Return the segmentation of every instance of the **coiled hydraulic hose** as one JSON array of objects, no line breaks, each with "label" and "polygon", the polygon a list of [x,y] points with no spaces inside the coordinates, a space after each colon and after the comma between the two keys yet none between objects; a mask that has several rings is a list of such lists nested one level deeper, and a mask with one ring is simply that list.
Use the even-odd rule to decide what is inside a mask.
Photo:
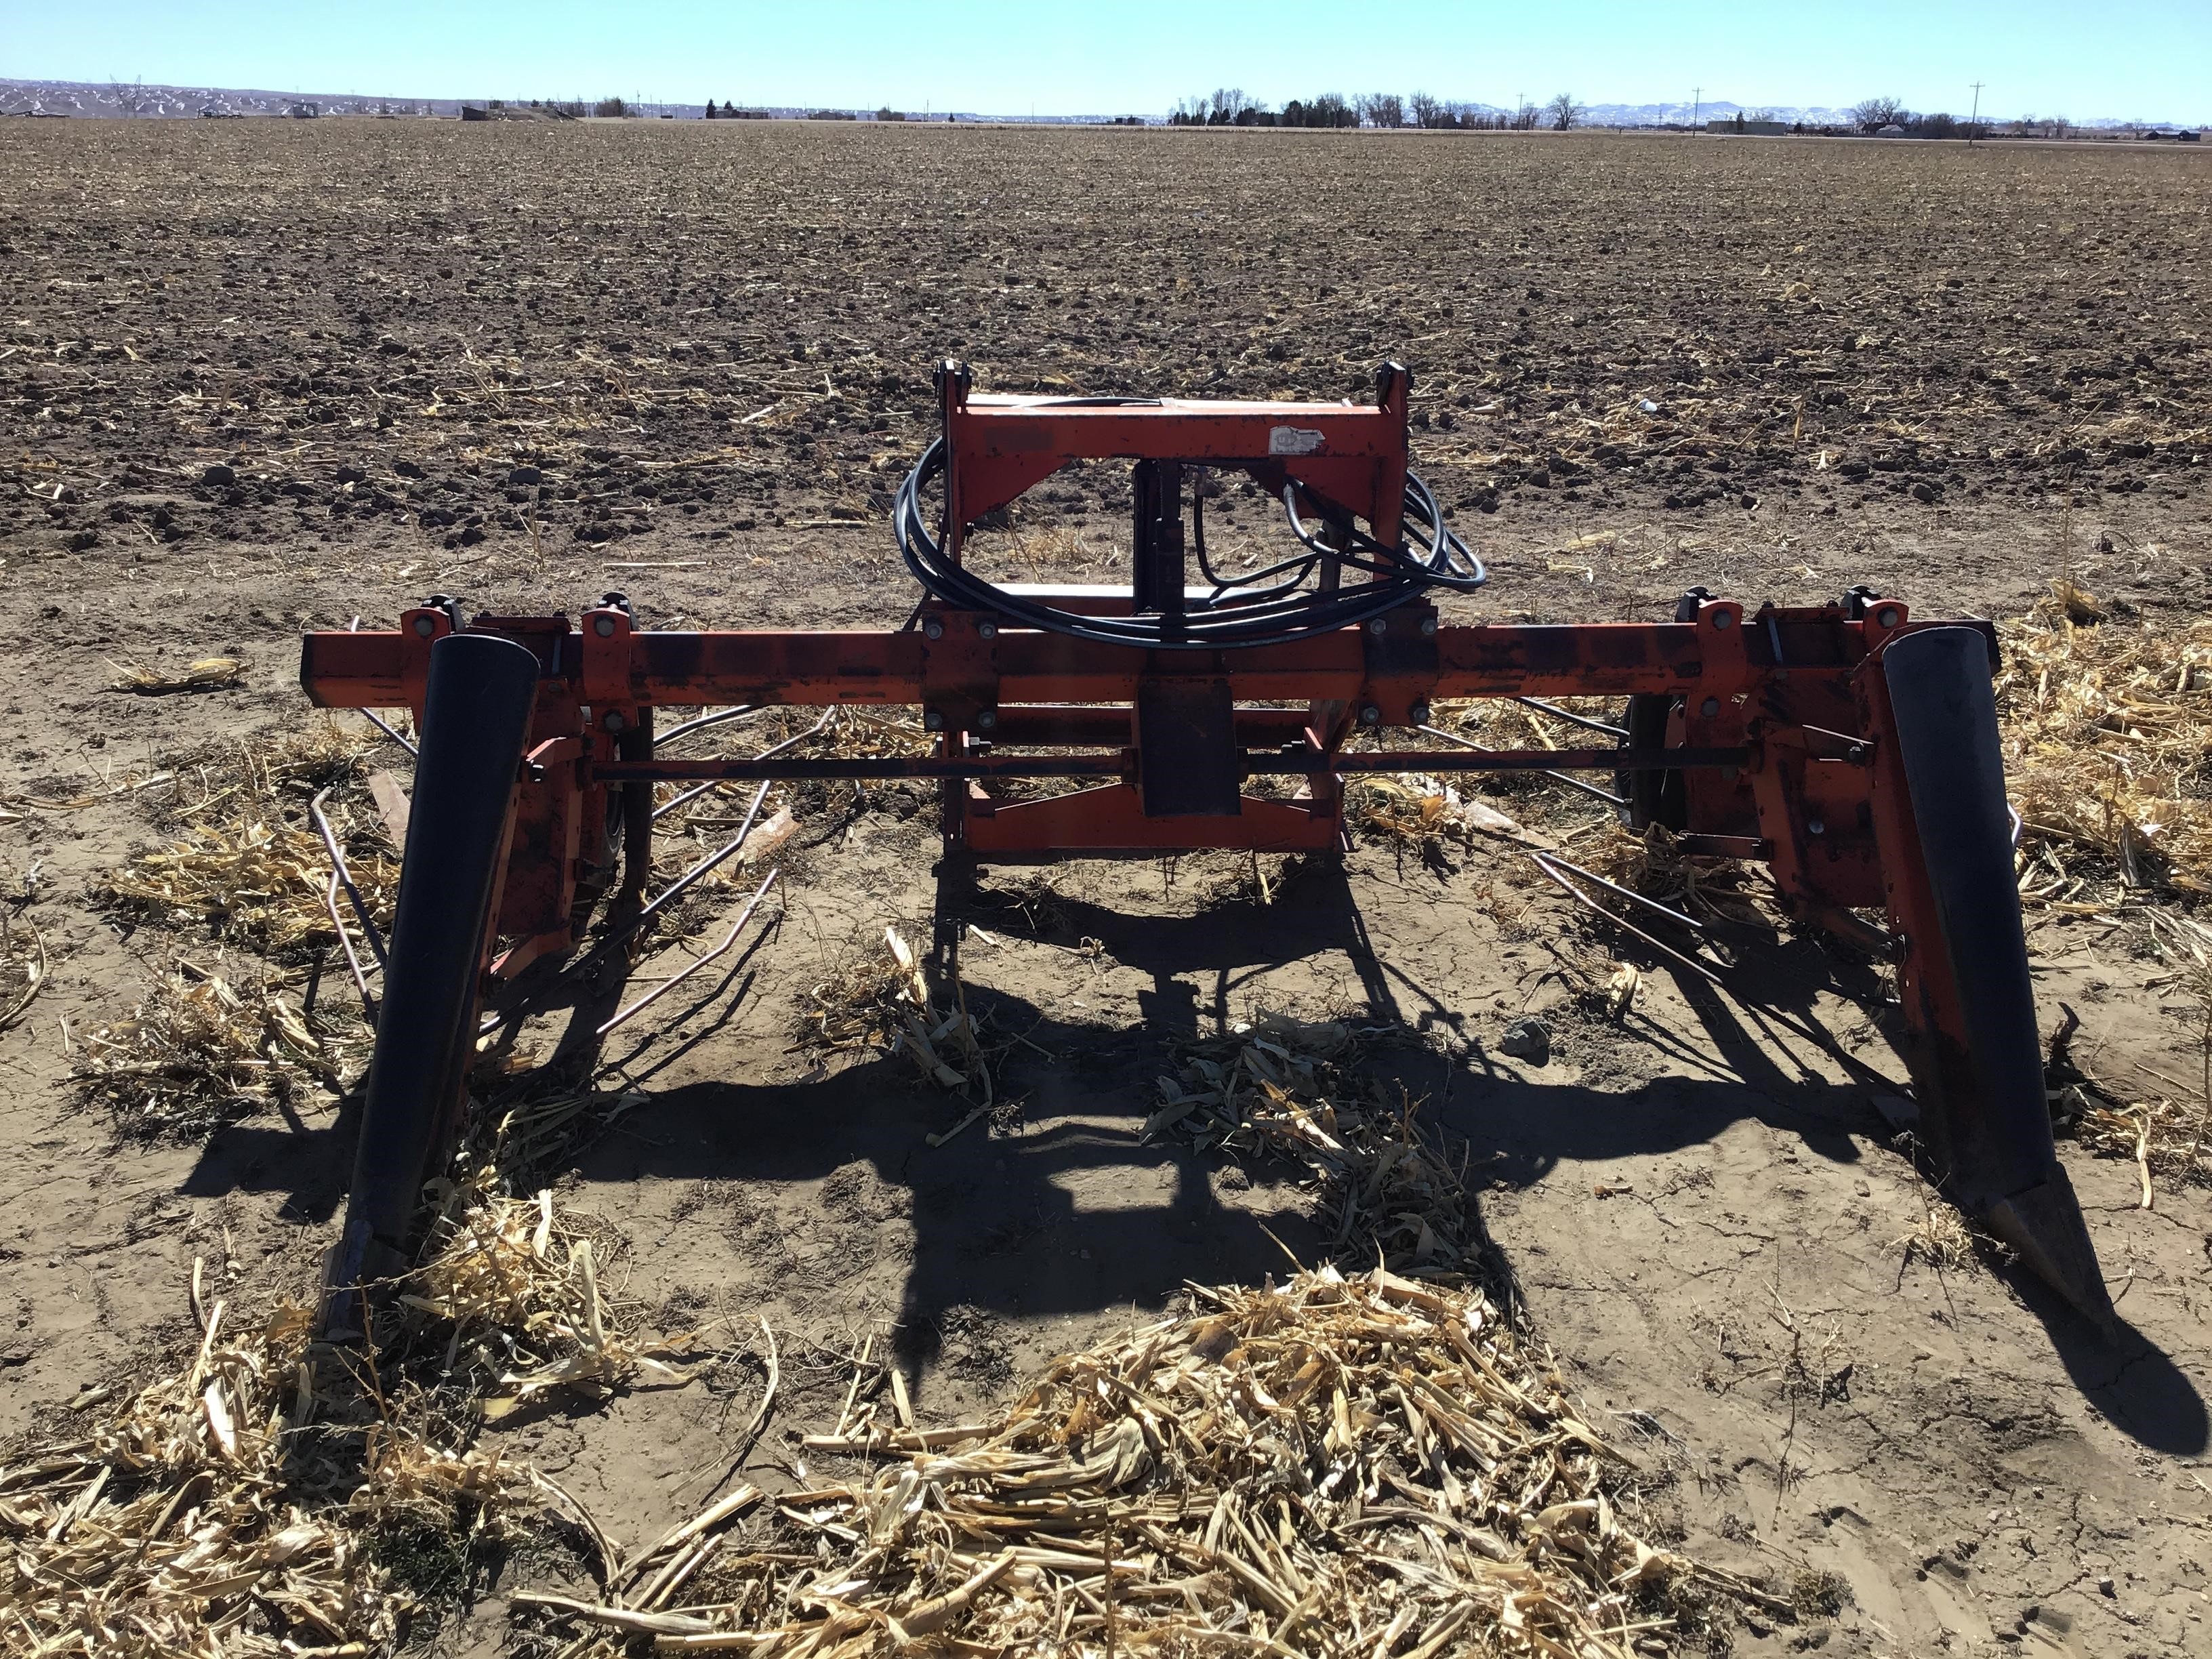
[{"label": "coiled hydraulic hose", "polygon": [[[1188,598],[1182,615],[1084,616],[1014,594],[969,572],[946,556],[923,508],[922,492],[945,471],[945,446],[941,438],[933,442],[902,483],[893,507],[894,537],[908,568],[927,592],[957,609],[990,611],[1014,624],[1102,642],[1156,648],[1202,650],[1279,643],[1358,625],[1401,605],[1431,586],[1470,592],[1487,580],[1484,565],[1446,525],[1432,490],[1408,471],[1402,504],[1407,534],[1399,546],[1389,546],[1358,530],[1343,513],[1315,499],[1293,481],[1284,489],[1285,510],[1304,550],[1269,567],[1223,577],[1206,561],[1202,508],[1194,507],[1195,550],[1212,593]],[[1310,577],[1331,563],[1374,578],[1339,586],[1306,587]],[[1300,495],[1342,544],[1332,546],[1305,527],[1299,516]]]}]

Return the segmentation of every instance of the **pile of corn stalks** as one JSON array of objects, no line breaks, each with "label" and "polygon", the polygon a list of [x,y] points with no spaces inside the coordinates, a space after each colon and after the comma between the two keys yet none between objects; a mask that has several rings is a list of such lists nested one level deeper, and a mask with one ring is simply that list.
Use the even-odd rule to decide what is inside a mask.
[{"label": "pile of corn stalks", "polygon": [[216,656],[195,660],[180,672],[167,672],[135,663],[109,665],[116,670],[109,689],[146,694],[223,689],[237,685],[243,680],[245,664],[240,658]]},{"label": "pile of corn stalks", "polygon": [[[107,879],[111,896],[152,909],[173,925],[212,924],[228,939],[270,956],[290,956],[336,937],[323,897],[331,866],[318,836],[271,813],[249,817],[234,824],[195,824],[171,845],[141,854]],[[397,860],[373,853],[351,859],[352,877],[381,923],[388,924],[398,880]]]},{"label": "pile of corn stalks", "polygon": [[33,1447],[0,1473],[0,1655],[241,1656],[364,1654],[396,1648],[422,1605],[421,1592],[385,1565],[395,1540],[438,1537],[444,1553],[465,1560],[474,1540],[512,1535],[520,1513],[549,1504],[583,1517],[550,1480],[471,1446],[469,1425],[555,1388],[597,1395],[623,1383],[684,1382],[689,1374],[663,1362],[668,1346],[629,1335],[635,1309],[599,1285],[607,1241],[556,1213],[547,1193],[526,1200],[500,1195],[489,1176],[458,1196],[424,1266],[408,1277],[365,1352],[315,1347],[308,1310],[285,1304],[257,1322],[206,1297],[204,1268],[196,1265],[191,1298],[202,1339],[188,1366],[155,1379],[85,1437]]},{"label": "pile of corn stalks", "polygon": [[[1589,1656],[1671,1652],[1697,1633],[1716,1589],[1778,1608],[1778,1598],[1653,1546],[1635,1528],[1635,1469],[1579,1419],[1549,1358],[1513,1332],[1476,1289],[1325,1267],[1267,1288],[1194,1291],[1171,1316],[1093,1352],[1063,1358],[997,1421],[933,1431],[860,1425],[805,1443],[815,1455],[863,1456],[861,1472],[775,1499],[779,1538],[697,1573],[689,1606],[647,1611],[615,1594],[599,1602],[519,1596],[602,1631],[652,1636],[660,1652],[749,1649],[757,1659],[854,1659],[930,1641],[951,1651],[1244,1651],[1426,1659],[1469,1650]],[[708,1513],[714,1519],[759,1496],[743,1490]]]},{"label": "pile of corn stalks", "polygon": [[[325,719],[229,744],[178,769],[184,832],[169,844],[136,855],[104,883],[106,897],[171,926],[212,925],[228,939],[266,955],[294,957],[336,937],[325,902],[331,864],[319,836],[306,821],[307,798],[325,785],[358,785],[376,738]],[[396,852],[373,816],[357,833],[345,799],[331,809],[337,831],[346,846],[353,879],[380,925],[388,928],[398,876]],[[191,799],[187,786],[196,777],[199,792]]]},{"label": "pile of corn stalks", "polygon": [[550,1189],[527,1198],[503,1195],[487,1171],[473,1196],[444,1221],[424,1263],[402,1288],[398,1304],[421,1335],[426,1328],[446,1334],[440,1376],[465,1376],[487,1418],[495,1420],[547,1390],[569,1389],[596,1400],[626,1384],[681,1385],[691,1374],[662,1358],[689,1345],[689,1336],[664,1342],[636,1341],[629,1334],[636,1309],[611,1294],[599,1280],[620,1241],[604,1228],[589,1228],[557,1215]]},{"label": "pile of corn stalks", "polygon": [[[340,1473],[307,1427],[322,1404],[308,1361],[308,1310],[287,1305],[258,1322],[234,1320],[220,1299],[201,1310],[202,1341],[189,1366],[147,1385],[125,1407],[82,1440],[40,1447],[0,1474],[0,1532],[9,1542],[0,1569],[0,1652],[26,1656],[186,1655],[195,1659],[367,1651],[392,1643],[405,1607],[371,1557],[362,1510],[333,1502],[301,1504],[301,1496]],[[452,1518],[446,1493],[420,1482],[407,1501]],[[455,1459],[465,1479],[477,1479],[482,1460]]]},{"label": "pile of corn stalks", "polygon": [[2028,904],[2094,915],[2110,908],[2112,880],[2129,890],[2163,888],[2193,896],[2212,894],[2212,798],[2204,769],[2212,744],[2212,622],[2167,628],[2110,618],[2092,594],[2062,579],[2027,617],[2002,628],[2005,664],[1996,690],[2011,791],[2023,821],[2021,891]]},{"label": "pile of corn stalks", "polygon": [[803,1045],[830,1050],[873,1046],[903,1053],[927,1079],[945,1089],[960,1092],[983,1109],[994,1099],[991,1072],[976,1022],[966,1006],[964,989],[955,981],[953,1006],[942,1009],[933,1000],[918,953],[895,926],[885,927],[879,948],[848,953],[808,991],[809,1006],[798,1032]]},{"label": "pile of corn stalks", "polygon": [[338,1086],[338,1064],[296,1008],[264,984],[235,988],[222,975],[183,963],[136,1006],[131,1018],[89,1033],[72,1081],[81,1101],[108,1109],[121,1133],[139,1138],[190,1139],[291,1098],[311,1082]]}]

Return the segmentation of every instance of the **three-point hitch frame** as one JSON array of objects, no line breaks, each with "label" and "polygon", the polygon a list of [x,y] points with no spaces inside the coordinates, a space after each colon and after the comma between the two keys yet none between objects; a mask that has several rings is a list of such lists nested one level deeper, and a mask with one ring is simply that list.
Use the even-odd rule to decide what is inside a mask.
[{"label": "three-point hitch frame", "polygon": [[[323,707],[411,709],[422,741],[347,1231],[331,1271],[343,1286],[403,1262],[424,1177],[455,1135],[482,1002],[535,961],[570,952],[594,896],[643,896],[656,784],[733,780],[932,779],[942,781],[946,857],[985,864],[1218,848],[1328,854],[1346,845],[1341,782],[1356,773],[1588,772],[1623,778],[1632,824],[1664,823],[1689,854],[1763,861],[1788,908],[1894,965],[1924,1157],[1945,1189],[2083,1314],[2108,1325],[2112,1314],[2083,1219],[2051,1142],[1990,681],[1996,643],[1985,622],[1914,620],[1904,602],[1856,589],[1830,605],[1756,608],[1692,588],[1668,622],[1559,625],[1444,623],[1424,588],[1456,546],[1407,461],[1409,374],[1386,365],[1372,404],[980,397],[963,366],[939,372],[941,436],[900,499],[899,542],[927,596],[896,630],[650,631],[612,594],[580,617],[475,615],[442,596],[401,614],[396,630],[307,635],[301,683]],[[962,546],[975,524],[1072,462],[1133,461],[1133,580],[1124,587],[994,586],[965,574]],[[918,707],[936,743],[928,757],[674,758],[654,753],[656,710],[733,705]],[[1200,492],[1184,493],[1192,468],[1242,471],[1322,525],[1286,590],[1225,585],[1206,567]],[[1419,742],[1439,699],[1620,698],[1627,711],[1592,747],[1495,751]],[[1065,793],[1002,799],[997,780],[1068,780]],[[1433,536],[1433,567],[1398,552],[1416,532]],[[1296,783],[1266,795],[1244,793],[1245,781],[1270,774]],[[1353,733],[1415,741],[1347,750]],[[942,489],[932,535],[921,486]]]}]

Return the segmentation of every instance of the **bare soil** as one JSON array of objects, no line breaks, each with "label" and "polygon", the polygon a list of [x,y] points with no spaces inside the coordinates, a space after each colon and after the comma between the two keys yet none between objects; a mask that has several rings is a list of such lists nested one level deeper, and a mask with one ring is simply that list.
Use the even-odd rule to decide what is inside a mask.
[{"label": "bare soil", "polygon": [[[53,977],[1,1047],[0,1432],[24,1431],[174,1348],[195,1255],[252,1283],[305,1288],[343,1200],[349,1120],[327,1093],[185,1145],[123,1141],[67,1087],[84,1030],[122,1017],[179,958],[302,984],[309,963],[257,961],[222,925],[126,916],[98,898],[100,878],[224,787],[241,737],[308,718],[292,676],[299,629],[382,622],[434,589],[510,611],[573,610],[621,587],[656,626],[896,624],[913,601],[883,524],[890,491],[928,439],[928,369],[961,355],[986,389],[1340,397],[1392,355],[1415,368],[1419,464],[1495,574],[1470,615],[1654,618],[1692,581],[1744,599],[1824,598],[1864,580],[1933,612],[2017,613],[2062,573],[2153,617],[2206,609],[2212,438],[2212,175],[2192,153],[1637,138],[1046,131],[767,123],[516,126],[323,123],[11,123],[0,136],[0,582],[20,636],[0,673],[13,738],[0,765],[0,896],[45,939]],[[1993,1257],[1936,1270],[1906,1245],[1929,1200],[1873,1103],[1901,1080],[1874,974],[1807,938],[1764,940],[1749,1000],[1657,972],[1618,1020],[1586,994],[1590,963],[1637,958],[1501,853],[1426,861],[1376,843],[1257,900],[1234,860],[1064,869],[986,882],[963,959],[974,1008],[1002,1036],[999,1111],[933,1148],[966,1109],[896,1058],[794,1047],[810,988],[895,921],[927,936],[934,844],[915,798],[889,790],[811,811],[781,923],[738,963],[609,1040],[600,1080],[636,1097],[560,1178],[570,1202],[629,1237],[628,1280],[671,1330],[725,1316],[741,1350],[766,1320],[784,1349],[784,1401],[749,1478],[804,1485],[797,1434],[836,1423],[854,1338],[886,1333],[926,1417],[953,1420],[1192,1279],[1255,1281],[1328,1243],[1291,1171],[1212,1160],[1136,1133],[1177,1043],[1264,1006],[1391,1026],[1370,1064],[1419,1097],[1465,1160],[1498,1264],[1605,1426],[1644,1457],[1689,1548],[1806,1592],[1805,1620],[1737,1630],[1741,1652],[2187,1654],[2206,1651],[2212,1219],[2202,1187],[2141,1192],[2135,1164],[2067,1154],[2127,1330],[2109,1346]],[[695,1507],[751,1408],[757,1370],[739,1353],[728,1376],[487,1430],[540,1462],[629,1542]],[[2203,1062],[2187,1004],[2095,915],[2033,919],[2045,1024],[2070,1004],[2104,1076],[2193,1078]],[[1112,577],[1126,487],[1103,471],[1054,481],[1005,531],[1008,565]],[[239,687],[161,698],[107,690],[121,663],[171,670],[218,652],[246,659]],[[1549,1064],[1501,1055],[1504,1027],[1531,1011],[1553,1022]],[[1266,503],[1231,495],[1224,540],[1261,536]],[[488,1645],[501,1627],[495,1594],[469,1626]]]}]

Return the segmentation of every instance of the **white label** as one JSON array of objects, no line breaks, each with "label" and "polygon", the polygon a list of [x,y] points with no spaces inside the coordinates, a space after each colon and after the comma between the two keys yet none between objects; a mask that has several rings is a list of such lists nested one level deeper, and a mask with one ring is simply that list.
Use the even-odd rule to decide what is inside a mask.
[{"label": "white label", "polygon": [[1278,425],[1271,429],[1268,449],[1269,455],[1304,455],[1317,453],[1322,447],[1324,434],[1318,430]]}]

